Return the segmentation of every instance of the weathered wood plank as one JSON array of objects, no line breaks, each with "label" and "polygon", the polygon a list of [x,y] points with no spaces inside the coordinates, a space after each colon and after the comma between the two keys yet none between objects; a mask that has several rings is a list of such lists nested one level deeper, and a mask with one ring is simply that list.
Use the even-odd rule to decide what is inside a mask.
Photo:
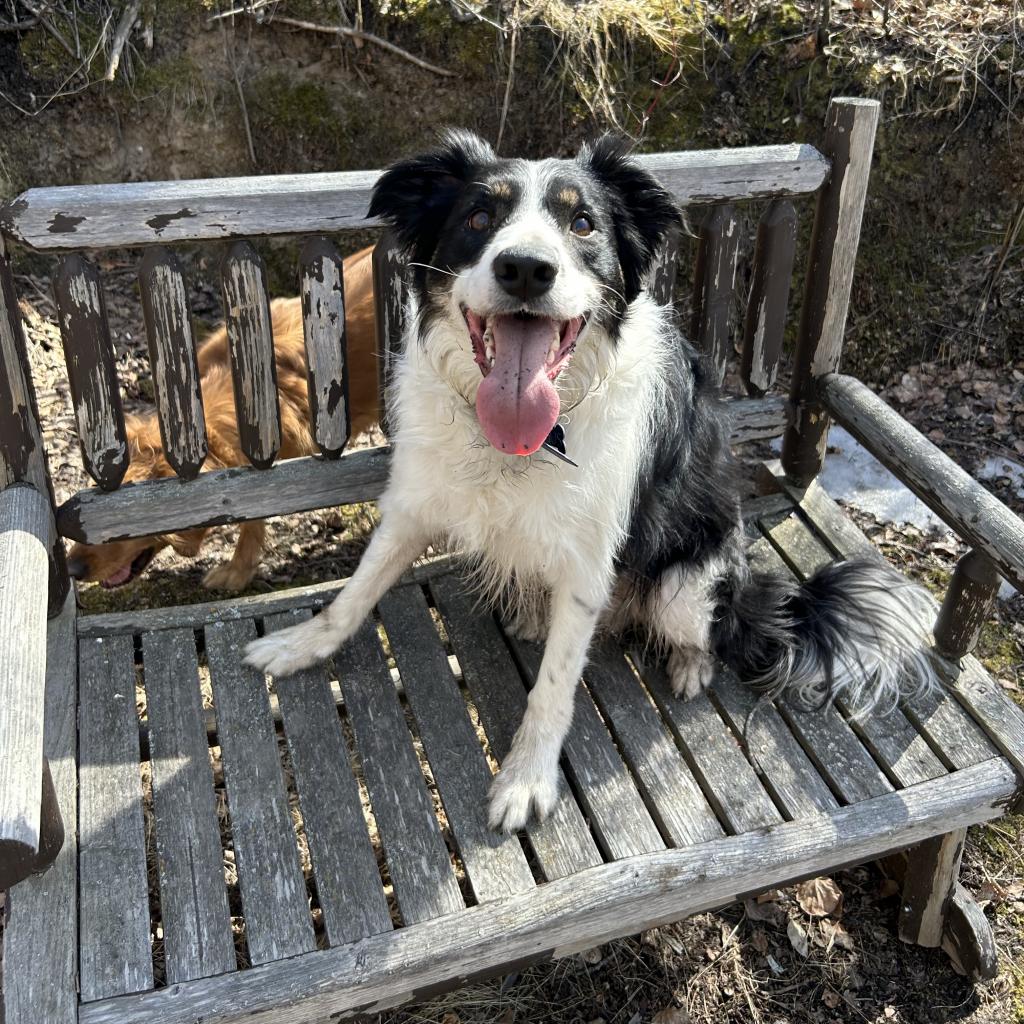
[{"label": "weathered wood plank", "polygon": [[407,293],[405,270],[406,257],[392,232],[386,230],[374,248],[372,260],[374,299],[376,312],[377,350],[379,365],[379,380],[380,394],[379,403],[381,426],[385,433],[390,433],[388,417],[387,400],[398,358],[403,348],[405,325],[405,308]]},{"label": "weathered wood plank", "polygon": [[265,266],[261,256],[248,241],[240,241],[231,246],[222,265],[222,287],[240,446],[251,463],[259,469],[266,469],[272,464],[281,446],[281,430],[275,355]]},{"label": "weathered wood plank", "polygon": [[496,833],[488,827],[487,800],[492,774],[431,618],[423,593],[417,586],[391,590],[379,603],[380,616],[389,639],[407,699],[464,866],[478,903],[502,898],[534,888],[534,879],[517,836]]},{"label": "weathered wood plank", "polygon": [[721,837],[725,832],[666,725],[630,668],[618,643],[610,639],[596,645],[592,650],[584,674],[587,685],[644,795],[649,812],[673,846],[693,844]]},{"label": "weathered wood plank", "polygon": [[941,945],[954,964],[974,983],[994,979],[999,972],[999,958],[991,924],[979,905],[960,883],[956,883],[947,907],[946,926]]},{"label": "weathered wood plank", "polygon": [[[573,720],[563,748],[563,756],[579,802],[587,816],[604,853],[609,859],[619,859],[663,849],[665,844],[589,693],[581,685],[576,690]],[[535,644],[509,637],[508,641],[530,686],[535,684],[542,657],[542,649]]]},{"label": "weathered wood plank", "polygon": [[127,440],[119,387],[102,286],[96,266],[77,253],[61,258],[54,281],[54,290],[59,324],[76,420],[78,438],[85,469],[103,489],[112,490],[120,484],[129,463]]},{"label": "weathered wood plank", "polygon": [[[70,186],[30,189],[0,208],[0,229],[39,251],[137,245],[258,235],[328,233],[376,224],[366,213],[379,170],[322,174],[276,175],[112,185]],[[828,163],[811,145],[785,145],[639,155],[635,158],[675,194],[680,204],[721,202],[814,192],[828,174]]]},{"label": "weathered wood plank", "polygon": [[333,656],[363,770],[370,802],[383,846],[403,923],[409,925],[466,909],[420,767],[406,722],[373,623],[368,622]]},{"label": "weathered wood plank", "polygon": [[900,938],[904,941],[932,948],[939,947],[942,940],[947,909],[957,882],[966,835],[966,829],[959,829],[930,839],[909,851],[901,898],[898,929]]},{"label": "weathered wood plank", "polygon": [[720,717],[706,693],[684,702],[673,694],[667,676],[660,665],[634,651],[632,658],[651,695],[678,741],[687,752],[693,771],[709,802],[731,833],[737,834],[780,822],[783,817],[763,788],[754,770],[744,756],[737,740]]},{"label": "weathered wood plank", "polygon": [[203,714],[195,636],[191,628],[144,634],[141,640],[149,726],[149,748],[152,776],[158,874],[167,984],[173,984],[234,970],[236,965],[206,727]]},{"label": "weathered wood plank", "polygon": [[326,461],[310,457],[287,460],[262,471],[244,466],[206,472],[186,483],[172,478],[126,485],[110,495],[95,489],[81,491],[58,509],[58,528],[63,536],[90,544],[178,530],[194,526],[215,526],[376,499],[384,492],[390,465],[390,448],[383,446],[347,452],[338,460]]},{"label": "weathered wood plank", "polygon": [[[313,866],[317,892],[329,943],[339,945],[392,929],[392,924],[367,826],[326,668],[321,666],[274,680],[299,797],[306,835]],[[309,619],[310,612],[297,610],[266,617],[265,624],[268,633]]]},{"label": "weathered wood plank", "polygon": [[[88,544],[175,531],[197,526],[227,524],[376,499],[384,492],[390,465],[389,446],[344,452],[337,460],[306,458],[283,461],[259,472],[245,466],[205,472],[190,482],[168,479],[126,484],[113,493],[90,488],[79,492],[60,506],[56,517],[61,536]],[[733,415],[732,444],[779,435],[785,423],[784,399],[779,398],[744,399],[725,406]]]},{"label": "weathered wood plank", "polygon": [[16,484],[0,492],[0,618],[4,642],[0,665],[0,804],[0,887],[8,889],[38,867],[39,854],[51,845],[45,841],[41,809],[44,751],[44,716],[46,681],[48,554],[50,535],[50,506],[42,494],[29,484]]},{"label": "weathered wood plank", "polygon": [[730,325],[734,295],[740,232],[739,218],[734,206],[718,204],[708,212],[700,226],[697,255],[694,272],[693,307],[690,336],[706,361],[718,384],[723,380],[730,351]]},{"label": "weathered wood plank", "polygon": [[1024,590],[1024,523],[1002,503],[862,383],[851,377],[830,373],[820,381],[822,398],[835,418],[945,522],[974,547],[987,554],[1005,577],[1019,589]]},{"label": "weathered wood plank", "polygon": [[76,610],[74,594],[69,594],[61,614],[50,621],[47,632],[44,752],[48,759],[65,832],[64,843],[54,862],[44,874],[30,877],[9,891],[4,940],[4,1005],[8,1024],[77,1024],[78,985],[78,863],[77,694]]},{"label": "weathered wood plank", "polygon": [[[527,708],[526,690],[493,617],[477,608],[473,597],[456,577],[448,575],[431,579],[431,589],[485,732],[492,755],[500,762],[509,754],[515,732]],[[535,855],[547,880],[562,877],[601,863],[602,859],[571,791],[562,777],[558,800],[551,814],[542,822],[531,819],[526,830]]]},{"label": "weathered wood plank", "polygon": [[136,713],[134,647],[131,636],[83,639],[79,645],[80,950],[80,989],[83,1003],[147,989],[153,985],[146,857],[139,758],[138,717]]},{"label": "weathered wood plank", "polygon": [[[99,636],[160,630],[185,626],[198,627],[217,621],[253,618],[284,612],[296,608],[307,608],[318,610],[330,602],[348,584],[346,580],[335,580],[274,592],[193,604],[82,616],[79,621],[79,636]],[[422,559],[401,576],[397,584],[426,581],[440,574],[452,571],[456,560],[451,554],[441,554]]]},{"label": "weathered wood plank", "polygon": [[[18,305],[11,265],[0,234],[0,490],[15,482],[30,482],[55,508],[55,499],[47,462],[31,370],[27,355],[21,314]],[[50,541],[49,596],[48,613],[51,617],[60,613],[70,586],[63,542],[54,528]]]},{"label": "weathered wood plank", "polygon": [[776,200],[770,204],[759,222],[753,263],[752,278],[746,312],[744,337],[741,360],[741,376],[749,394],[762,395],[774,384],[781,354],[796,244],[797,220],[793,204],[787,200]]},{"label": "weathered wood plank", "polygon": [[880,105],[876,100],[836,98],[830,101],[826,116],[824,150],[831,163],[831,174],[818,196],[812,233],[800,327],[794,359],[790,396],[795,415],[784,436],[782,462],[786,475],[798,485],[806,485],[818,473],[824,460],[829,420],[817,391],[817,378],[836,370],[839,366]]},{"label": "weathered wood plank", "polygon": [[232,837],[245,921],[247,946],[252,964],[264,964],[315,949],[315,940],[267,691],[263,674],[243,662],[245,645],[257,636],[252,620],[213,623],[204,630],[226,784]]},{"label": "weathered wood plank", "polygon": [[343,262],[334,244],[322,235],[307,240],[300,255],[300,276],[310,418],[314,439],[326,458],[335,458],[342,453],[350,434]]},{"label": "weathered wood plank", "polygon": [[838,807],[838,802],[773,704],[766,700],[759,700],[751,690],[729,673],[722,673],[716,679],[708,695],[736,736],[741,737],[753,765],[766,789],[770,792],[789,820],[830,811]]},{"label": "weathered wood plank", "polygon": [[936,646],[947,657],[958,660],[974,650],[983,627],[990,615],[1000,588],[1000,577],[994,564],[983,552],[972,549],[959,559],[940,608],[934,629]]},{"label": "weathered wood plank", "polygon": [[81,1024],[189,1024],[228,1024],[242,1014],[252,1024],[312,1024],[331,1014],[378,1010],[412,1000],[420,993],[503,970],[510,963],[586,947],[732,902],[739,894],[752,893],[796,879],[826,873],[843,863],[859,863],[952,829],[1001,815],[1016,786],[1016,776],[1001,758],[961,772],[818,817],[771,826],[765,830],[597,867],[500,903],[471,908],[454,919],[434,921],[348,947],[318,952],[283,964],[82,1008]]},{"label": "weathered wood plank", "polygon": [[682,234],[680,228],[674,226],[669,230],[662,245],[656,254],[646,278],[645,288],[657,304],[663,306],[674,306],[675,292],[678,271],[679,255]]},{"label": "weathered wood plank", "polygon": [[157,413],[165,457],[180,478],[193,479],[199,472],[208,453],[205,419],[191,315],[183,270],[175,254],[161,245],[146,249],[139,267],[139,286],[147,334]]}]

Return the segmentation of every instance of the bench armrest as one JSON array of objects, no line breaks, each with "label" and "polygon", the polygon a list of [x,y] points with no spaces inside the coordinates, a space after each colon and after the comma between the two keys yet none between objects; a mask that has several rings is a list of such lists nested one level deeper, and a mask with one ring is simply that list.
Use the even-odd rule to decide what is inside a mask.
[{"label": "bench armrest", "polygon": [[818,395],[833,417],[842,425],[948,525],[973,547],[984,552],[1008,581],[1024,593],[1024,522],[860,381],[848,375],[828,373],[818,380]]},{"label": "bench armrest", "polygon": [[53,789],[43,752],[43,718],[45,691],[48,581],[51,514],[47,500],[31,486],[19,483],[0,492],[0,752],[0,889],[6,889],[52,859],[63,841],[58,819],[52,821]]}]

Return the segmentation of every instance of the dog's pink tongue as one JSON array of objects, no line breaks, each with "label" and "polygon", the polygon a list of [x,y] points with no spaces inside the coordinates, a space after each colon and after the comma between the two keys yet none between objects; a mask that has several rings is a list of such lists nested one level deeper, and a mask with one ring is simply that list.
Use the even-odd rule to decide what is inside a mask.
[{"label": "dog's pink tongue", "polygon": [[102,582],[102,585],[107,588],[118,586],[128,580],[131,574],[131,563],[123,567]]},{"label": "dog's pink tongue", "polygon": [[547,317],[496,316],[492,323],[495,363],[480,385],[476,401],[478,419],[488,440],[497,449],[508,454],[525,456],[533,453],[543,444],[559,416],[558,392],[546,374],[546,357],[558,329],[556,322]]}]

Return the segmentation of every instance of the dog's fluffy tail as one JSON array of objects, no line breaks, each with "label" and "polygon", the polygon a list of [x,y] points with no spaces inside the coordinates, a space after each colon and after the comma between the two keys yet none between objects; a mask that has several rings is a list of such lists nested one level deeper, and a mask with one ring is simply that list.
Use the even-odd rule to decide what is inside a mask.
[{"label": "dog's fluffy tail", "polygon": [[926,591],[883,563],[859,559],[827,565],[802,583],[782,576],[755,574],[736,579],[718,612],[713,635],[717,655],[747,683],[773,696],[793,690],[801,703],[815,707],[839,697],[855,716],[894,707],[901,698],[923,693],[938,685],[938,658],[930,639],[936,612],[935,603]]}]

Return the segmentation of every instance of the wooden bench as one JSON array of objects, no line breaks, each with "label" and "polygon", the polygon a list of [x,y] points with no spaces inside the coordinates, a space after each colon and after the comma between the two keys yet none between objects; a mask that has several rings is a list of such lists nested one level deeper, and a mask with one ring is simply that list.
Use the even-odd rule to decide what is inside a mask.
[{"label": "wooden bench", "polygon": [[[239,659],[245,641],[315,613],[343,582],[185,607],[82,616],[69,589],[62,540],[100,541],[375,499],[387,479],[387,447],[347,452],[341,264],[330,236],[362,226],[375,172],[33,189],[0,209],[4,249],[0,268],[0,749],[0,887],[10,888],[4,955],[5,1007],[9,1024],[331,1021],[399,1004],[543,957],[559,956],[844,865],[880,859],[905,878],[899,928],[904,939],[943,948],[974,978],[995,972],[994,944],[984,917],[956,881],[965,828],[1005,813],[1022,794],[1024,716],[969,654],[1000,579],[1024,585],[1024,525],[862,385],[837,372],[878,111],[871,101],[834,100],[821,153],[806,144],[642,157],[684,205],[701,207],[691,330],[721,377],[732,352],[729,317],[736,275],[740,202],[760,212],[739,367],[748,396],[732,398],[735,442],[784,435],[781,463],[765,463],[746,506],[752,562],[797,576],[871,546],[816,483],[830,420],[844,424],[973,546],[955,573],[937,625],[938,644],[960,665],[940,695],[858,722],[841,705],[810,714],[782,701],[763,703],[723,671],[709,693],[688,704],[671,698],[661,666],[608,640],[597,645],[577,695],[575,720],[564,751],[562,797],[552,817],[511,838],[487,831],[485,793],[523,711],[540,650],[512,639],[467,595],[454,562],[440,557],[416,567],[332,663],[268,685]],[[98,485],[55,507],[15,295],[11,263],[20,247],[58,255],[56,294],[85,467]],[[143,246],[139,279],[165,446],[178,478],[119,487],[129,456],[97,265],[81,252]],[[190,318],[176,244],[224,239],[223,281],[243,446],[253,466],[199,474],[206,446]],[[323,456],[276,463],[279,429],[263,266],[251,237],[304,235],[301,264],[313,429]],[[812,198],[814,223],[789,397],[774,396],[801,205]],[[375,256],[383,376],[401,336],[402,258],[384,236]],[[665,250],[649,285],[663,301],[672,301],[680,239]]]}]

